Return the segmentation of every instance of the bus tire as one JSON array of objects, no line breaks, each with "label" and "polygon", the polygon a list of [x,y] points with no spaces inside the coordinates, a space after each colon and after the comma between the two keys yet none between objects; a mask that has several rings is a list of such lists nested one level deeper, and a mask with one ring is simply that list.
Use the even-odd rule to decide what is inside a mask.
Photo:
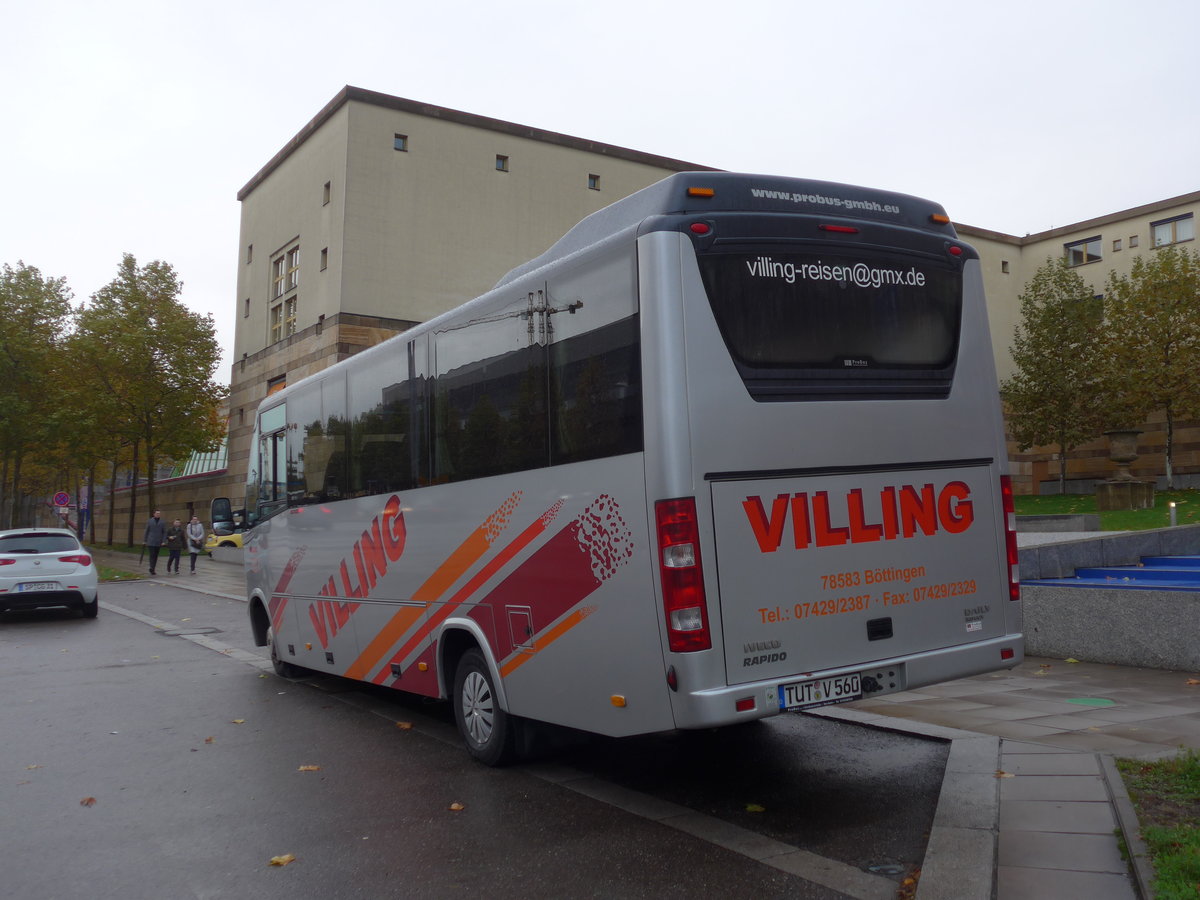
[{"label": "bus tire", "polygon": [[286,661],[279,656],[276,637],[273,628],[268,628],[267,635],[267,640],[270,650],[271,663],[276,674],[285,678],[295,678],[303,676],[306,670],[301,667]]},{"label": "bus tire", "polygon": [[500,707],[491,674],[484,657],[478,649],[472,648],[464,653],[460,659],[455,673],[453,703],[456,724],[471,756],[489,766],[505,765],[516,758],[516,736],[519,722]]}]

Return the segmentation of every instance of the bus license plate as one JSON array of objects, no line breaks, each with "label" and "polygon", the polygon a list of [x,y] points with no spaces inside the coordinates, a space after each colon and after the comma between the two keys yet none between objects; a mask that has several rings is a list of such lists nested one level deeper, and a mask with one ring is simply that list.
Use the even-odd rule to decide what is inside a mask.
[{"label": "bus license plate", "polygon": [[32,582],[19,584],[17,588],[18,592],[43,591],[54,591],[59,590],[60,586],[57,582]]},{"label": "bus license plate", "polygon": [[848,675],[781,685],[779,692],[779,704],[781,709],[786,710],[809,708],[862,698],[861,677],[859,673],[853,673]]}]

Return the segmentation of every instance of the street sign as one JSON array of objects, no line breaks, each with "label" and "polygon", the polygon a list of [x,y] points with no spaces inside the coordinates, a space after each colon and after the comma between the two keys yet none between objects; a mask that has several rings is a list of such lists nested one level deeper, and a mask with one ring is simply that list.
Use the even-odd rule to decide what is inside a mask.
[{"label": "street sign", "polygon": [[58,507],[65,507],[70,505],[70,495],[64,491],[60,491],[55,494],[53,500],[53,504]]}]

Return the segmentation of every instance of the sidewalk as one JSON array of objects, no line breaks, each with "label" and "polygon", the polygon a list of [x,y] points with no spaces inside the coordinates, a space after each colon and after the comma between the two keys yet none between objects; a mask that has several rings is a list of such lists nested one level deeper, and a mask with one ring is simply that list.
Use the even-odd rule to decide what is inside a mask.
[{"label": "sidewalk", "polygon": [[[176,587],[246,601],[245,580],[240,549],[219,548],[215,558],[204,554],[198,555],[195,575],[190,574],[188,555],[183,556],[180,563],[180,575],[166,574],[166,552],[160,554],[155,576],[150,576],[147,563],[134,554],[93,547],[89,550],[101,564],[127,571],[145,580],[166,584]],[[103,588],[100,595],[103,601]]]},{"label": "sidewalk", "polygon": [[[822,714],[867,725],[952,741],[952,749],[917,896],[920,900],[991,898],[991,880],[979,876],[994,870],[997,900],[1056,900],[1083,895],[1091,900],[1132,900],[1140,895],[1119,850],[1117,832],[1138,852],[1137,822],[1111,760],[1113,756],[1153,759],[1176,754],[1182,748],[1200,748],[1200,685],[1186,684],[1193,674],[1060,660],[1029,658],[1014,669],[818,710]],[[155,582],[244,601],[245,583],[240,561],[221,561],[201,555],[193,577],[184,558],[181,575],[165,575],[165,560],[160,561]],[[134,555],[95,550],[98,560],[149,577]],[[1080,535],[1071,534],[1056,539],[1078,540]]]}]

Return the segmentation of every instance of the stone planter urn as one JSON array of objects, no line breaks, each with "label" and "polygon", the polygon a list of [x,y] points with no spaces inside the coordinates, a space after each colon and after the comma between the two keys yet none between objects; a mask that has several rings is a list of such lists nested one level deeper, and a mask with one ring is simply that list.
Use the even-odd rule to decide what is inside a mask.
[{"label": "stone planter urn", "polygon": [[1144,482],[1135,480],[1128,469],[1138,457],[1137,444],[1141,431],[1121,429],[1104,432],[1109,441],[1109,457],[1117,466],[1115,477],[1096,484],[1096,501],[1098,511],[1146,509],[1152,508],[1154,504],[1154,481]]},{"label": "stone planter urn", "polygon": [[1127,482],[1135,480],[1129,470],[1129,466],[1138,458],[1137,445],[1141,430],[1112,430],[1104,432],[1109,442],[1109,457],[1117,467],[1117,471],[1111,481]]}]

